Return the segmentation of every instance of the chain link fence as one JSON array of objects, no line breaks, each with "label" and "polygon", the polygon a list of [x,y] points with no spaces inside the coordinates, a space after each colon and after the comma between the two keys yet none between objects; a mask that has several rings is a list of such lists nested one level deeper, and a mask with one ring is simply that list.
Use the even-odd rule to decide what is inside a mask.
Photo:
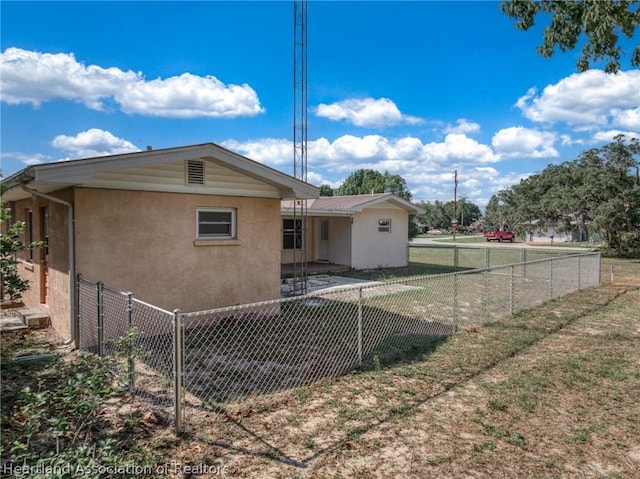
[{"label": "chain link fence", "polygon": [[119,379],[127,382],[130,392],[160,408],[164,408],[168,419],[173,422],[175,403],[175,338],[174,334],[175,314],[134,298],[132,293],[116,290],[100,282],[94,282],[78,275],[77,284],[79,336],[78,345],[80,349],[100,355],[121,353],[126,361],[127,378]]},{"label": "chain link fence", "polygon": [[552,250],[535,247],[522,247],[515,245],[496,247],[487,247],[475,245],[436,243],[429,244],[412,242],[410,245],[411,255],[425,262],[453,267],[456,271],[462,270],[486,268],[508,264],[522,263],[542,259],[547,259],[565,256],[572,254],[582,254],[582,252],[568,248]]},{"label": "chain link fence", "polygon": [[600,276],[600,254],[590,253],[493,266],[439,275],[431,275],[386,282],[361,283],[355,286],[326,290],[302,296],[198,312],[169,312],[135,300],[130,293],[121,293],[83,279],[79,280],[81,348],[106,353],[111,351],[104,344],[131,326],[139,329],[134,344],[142,350],[130,370],[136,393],[160,404],[173,404],[177,433],[199,407],[302,386],[324,378],[340,375],[356,369],[374,369],[421,357],[449,336],[463,329],[496,320],[577,290],[598,285]]}]

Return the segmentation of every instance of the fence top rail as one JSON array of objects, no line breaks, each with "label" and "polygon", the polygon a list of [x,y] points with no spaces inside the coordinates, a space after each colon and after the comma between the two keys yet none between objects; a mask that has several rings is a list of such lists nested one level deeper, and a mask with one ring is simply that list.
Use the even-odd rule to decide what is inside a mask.
[{"label": "fence top rail", "polygon": [[[551,253],[556,253],[559,255],[566,256],[587,253],[594,253],[591,251],[585,251],[585,247],[568,247],[564,246],[560,247],[538,246],[528,247],[517,243],[507,247],[517,250],[524,250],[536,252]],[[485,249],[488,247],[493,248],[500,247],[494,245],[488,246],[484,243],[471,243],[467,244],[461,243],[416,243],[410,242],[408,247],[417,248],[448,249]]]},{"label": "fence top rail", "polygon": [[[174,312],[168,311],[164,309],[154,305],[133,297],[133,293],[126,291],[122,291],[102,283],[103,285],[102,289],[110,292],[124,296],[131,296],[132,302],[138,304],[165,314],[173,317]],[[78,281],[84,283],[94,286],[96,286],[102,282],[99,281],[93,281],[88,279],[78,274]]]},{"label": "fence top rail", "polygon": [[89,284],[95,286],[98,284],[98,283],[99,282],[90,280],[80,275],[78,275],[77,278],[79,282]]},{"label": "fence top rail", "polygon": [[136,298],[132,298],[132,302],[154,310],[172,317],[174,316],[174,312],[169,311],[154,305],[138,299]]},{"label": "fence top rail", "polygon": [[319,291],[286,298],[278,298],[264,301],[191,312],[179,312],[180,316],[187,318],[214,315],[235,311],[246,310],[256,308],[261,308],[274,305],[320,298],[324,296],[334,296],[343,293],[351,293],[355,291],[389,287],[414,282],[437,279],[453,278],[462,275],[470,275],[488,272],[493,270],[506,269],[512,267],[572,260],[581,257],[601,257],[599,252],[588,252],[580,254],[563,255],[558,257],[540,259],[517,263],[479,268],[470,270],[436,274],[412,276],[390,281],[375,281],[368,283],[359,283],[325,291]]}]

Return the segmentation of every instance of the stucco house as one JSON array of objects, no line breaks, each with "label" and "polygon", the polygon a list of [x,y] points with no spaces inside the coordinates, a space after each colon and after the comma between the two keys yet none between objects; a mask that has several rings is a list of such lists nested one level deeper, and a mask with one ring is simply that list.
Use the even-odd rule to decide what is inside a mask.
[{"label": "stucco house", "polygon": [[3,201],[9,202],[14,221],[25,221],[25,241],[46,240],[47,248],[23,253],[19,266],[21,275],[30,280],[31,288],[22,298],[28,307],[41,307],[47,311],[56,330],[68,339],[76,337],[74,278],[78,274],[122,290],[133,291],[137,298],[169,310],[191,311],[275,298],[279,296],[281,229],[281,200],[288,198],[313,198],[319,196],[318,188],[211,143],[164,149],[30,166],[4,179]]},{"label": "stucco house", "polygon": [[[305,255],[308,262],[317,262],[341,265],[358,269],[365,269],[381,267],[400,267],[408,265],[408,237],[409,215],[424,214],[423,209],[392,193],[378,193],[380,194],[323,197],[307,200],[306,210],[307,214],[305,242]],[[294,262],[294,244],[300,247],[302,235],[295,223],[294,208],[302,209],[302,205],[295,205],[293,201],[284,200],[282,204],[282,248],[281,261],[283,266]]]}]

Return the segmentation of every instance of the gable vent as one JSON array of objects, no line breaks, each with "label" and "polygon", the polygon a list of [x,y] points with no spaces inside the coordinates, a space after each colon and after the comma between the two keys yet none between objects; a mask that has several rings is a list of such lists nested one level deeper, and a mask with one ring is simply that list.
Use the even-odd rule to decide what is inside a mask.
[{"label": "gable vent", "polygon": [[187,160],[187,184],[192,185],[204,185],[205,183],[204,161],[198,160]]}]

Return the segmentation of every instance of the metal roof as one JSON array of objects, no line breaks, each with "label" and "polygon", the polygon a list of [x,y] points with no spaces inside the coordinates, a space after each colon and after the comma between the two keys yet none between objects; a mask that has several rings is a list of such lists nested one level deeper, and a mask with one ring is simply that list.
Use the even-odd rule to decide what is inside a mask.
[{"label": "metal roof", "polygon": [[[418,206],[392,193],[378,193],[376,194],[340,196],[321,196],[315,199],[307,200],[307,214],[312,215],[332,214],[348,216],[362,211],[367,208],[375,206],[381,206],[388,204],[405,209],[411,214],[424,214],[424,210]],[[281,208],[283,213],[293,212],[294,208],[294,201],[287,200],[282,201]]]}]

